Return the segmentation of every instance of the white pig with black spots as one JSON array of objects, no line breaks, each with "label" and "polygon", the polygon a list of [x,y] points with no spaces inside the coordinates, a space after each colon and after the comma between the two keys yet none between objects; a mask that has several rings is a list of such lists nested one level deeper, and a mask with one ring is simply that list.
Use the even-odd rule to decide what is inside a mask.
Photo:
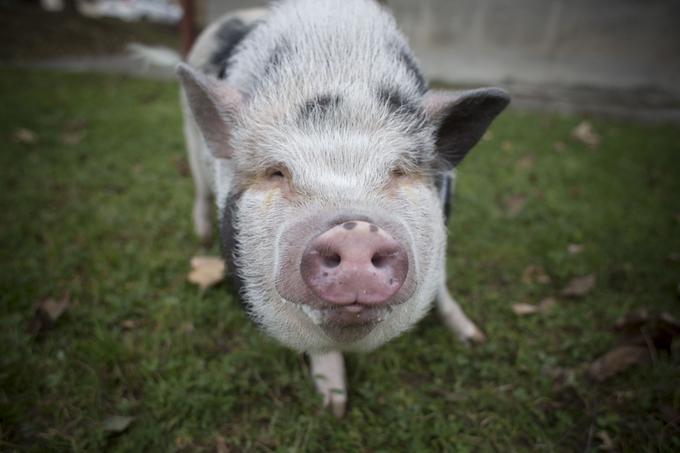
[{"label": "white pig with black spots", "polygon": [[343,351],[369,352],[409,329],[428,312],[434,300],[446,324],[464,341],[481,341],[484,337],[448,293],[445,282],[446,219],[454,169],[508,103],[508,94],[495,88],[455,92],[430,90],[412,53],[387,8],[373,0],[283,0],[264,10],[250,10],[228,15],[206,29],[177,71],[182,84],[185,131],[196,192],[193,223],[200,238],[210,238],[211,195],[216,198],[222,249],[238,281],[242,300],[250,316],[264,331],[288,347],[308,354],[316,386],[335,416],[343,415],[347,397]]}]

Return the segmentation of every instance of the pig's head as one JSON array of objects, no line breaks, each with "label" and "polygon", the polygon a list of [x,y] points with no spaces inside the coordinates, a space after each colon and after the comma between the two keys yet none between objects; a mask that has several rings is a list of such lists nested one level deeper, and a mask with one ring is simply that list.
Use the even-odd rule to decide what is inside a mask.
[{"label": "pig's head", "polygon": [[417,86],[404,90],[366,85],[336,86],[323,92],[304,93],[281,102],[274,93],[246,93],[182,64],[178,70],[190,108],[213,156],[235,176],[222,188],[219,202],[224,230],[234,231],[234,257],[242,285],[242,295],[252,317],[272,336],[297,350],[371,350],[413,326],[427,311],[443,278],[446,234],[437,184],[443,174],[455,167],[478,141],[490,123],[509,101],[507,94],[499,89],[450,92],[427,91]]}]

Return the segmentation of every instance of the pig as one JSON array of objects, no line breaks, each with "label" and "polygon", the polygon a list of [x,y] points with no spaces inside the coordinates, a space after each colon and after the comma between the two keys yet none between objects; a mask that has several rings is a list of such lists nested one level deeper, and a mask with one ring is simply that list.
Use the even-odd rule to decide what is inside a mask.
[{"label": "pig", "polygon": [[211,238],[211,197],[216,201],[223,255],[238,284],[240,297],[249,316],[268,334],[285,346],[307,354],[317,391],[335,416],[342,416],[348,403],[343,352],[369,352],[408,330],[428,312],[434,301],[445,324],[464,342],[482,342],[485,336],[463,312],[446,287],[445,263],[449,201],[457,166],[509,101],[508,93],[495,87],[463,91],[430,90],[418,63],[387,7],[374,0],[283,0],[265,9],[246,10],[225,16],[208,27],[197,40],[185,62],[178,65],[186,140],[195,187],[193,221],[197,235],[204,240]]}]

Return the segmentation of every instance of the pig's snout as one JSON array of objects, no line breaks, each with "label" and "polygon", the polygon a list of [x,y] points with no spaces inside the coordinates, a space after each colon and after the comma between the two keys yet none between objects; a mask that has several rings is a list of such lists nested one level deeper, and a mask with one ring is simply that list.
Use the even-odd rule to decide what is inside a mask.
[{"label": "pig's snout", "polygon": [[409,266],[408,257],[404,246],[383,229],[371,223],[363,221],[348,221],[333,227],[314,238],[309,244],[303,254],[300,267],[302,277],[307,286],[319,297],[326,302],[344,306],[355,304],[378,306],[388,303],[391,297],[395,295],[405,282]]}]

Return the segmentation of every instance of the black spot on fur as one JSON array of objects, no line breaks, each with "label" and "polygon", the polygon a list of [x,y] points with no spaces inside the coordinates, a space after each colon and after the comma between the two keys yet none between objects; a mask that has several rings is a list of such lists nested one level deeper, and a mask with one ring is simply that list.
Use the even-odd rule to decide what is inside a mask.
[{"label": "black spot on fur", "polygon": [[291,47],[287,40],[283,40],[277,44],[272,51],[263,69],[264,76],[266,77],[273,73],[277,71],[280,66],[286,55],[291,52]]},{"label": "black spot on fur", "polygon": [[369,228],[370,232],[377,233],[378,231],[378,227],[375,225],[371,224]]},{"label": "black spot on fur", "polygon": [[423,94],[428,90],[428,86],[426,81],[417,63],[414,58],[409,51],[405,48],[400,45],[399,55],[401,62],[406,66],[408,70],[412,75],[417,85],[419,92]]},{"label": "black spot on fur", "polygon": [[226,263],[227,271],[232,281],[231,287],[235,296],[239,296],[240,292],[243,287],[236,264],[238,249],[236,246],[236,231],[234,225],[237,203],[240,198],[241,194],[230,194],[227,199],[224,210],[220,219],[220,242],[222,255]]},{"label": "black spot on fur", "polygon": [[382,103],[387,104],[391,111],[396,114],[403,114],[412,116],[416,116],[422,113],[422,111],[416,103],[408,98],[397,90],[385,87],[378,88],[377,97]]},{"label": "black spot on fur", "polygon": [[435,180],[435,185],[437,192],[441,194],[443,188],[444,194],[443,212],[445,224],[448,225],[450,215],[451,205],[450,201],[451,195],[451,187],[452,179],[450,174],[446,173],[436,177]]},{"label": "black spot on fur", "polygon": [[224,23],[219,29],[216,34],[217,45],[217,49],[210,58],[210,66],[217,68],[218,78],[223,79],[227,77],[230,59],[236,48],[250,31],[258,24],[256,23],[246,24],[238,18],[234,18]]},{"label": "black spot on fur", "polygon": [[339,95],[324,94],[326,95],[321,95],[307,101],[300,107],[298,117],[298,123],[303,123],[312,120],[324,119],[328,113],[337,108],[343,100]]},{"label": "black spot on fur", "polygon": [[417,87],[419,93],[424,94],[428,91],[428,84],[417,62],[408,47],[401,41],[396,40],[391,42],[388,46],[389,51],[393,53],[398,60],[404,65],[408,73],[412,76],[413,80]]},{"label": "black spot on fur", "polygon": [[343,228],[347,230],[351,230],[355,228],[357,225],[357,223],[355,222],[347,222],[343,224]]}]

